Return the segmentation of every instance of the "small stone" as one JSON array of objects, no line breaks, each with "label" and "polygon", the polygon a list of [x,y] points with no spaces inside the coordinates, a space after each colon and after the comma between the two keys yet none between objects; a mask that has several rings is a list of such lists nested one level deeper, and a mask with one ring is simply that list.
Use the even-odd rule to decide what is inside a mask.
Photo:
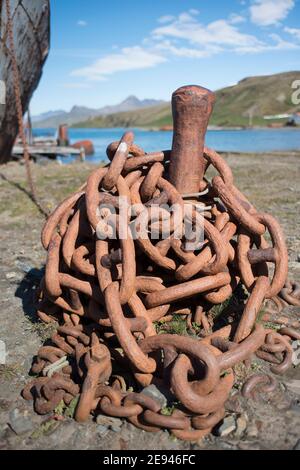
[{"label": "small stone", "polygon": [[297,261],[300,262],[300,252],[297,256]]},{"label": "small stone", "polygon": [[110,429],[111,430],[114,432],[119,432],[123,423],[121,419],[113,417],[102,415],[101,414],[97,416],[96,421],[98,425],[106,428],[106,430]]},{"label": "small stone", "polygon": [[116,432],[120,432],[121,428],[121,426],[115,425],[114,424],[110,426],[111,431]]},{"label": "small stone", "polygon": [[257,437],[258,435],[258,430],[255,424],[253,423],[252,423],[248,426],[247,431],[247,436],[250,437]]},{"label": "small stone", "polygon": [[[10,407],[11,403],[10,401],[4,399],[0,399],[0,410],[4,411],[8,411]],[[1,365],[1,361],[0,363]]]},{"label": "small stone", "polygon": [[296,413],[299,414],[300,412],[300,403],[292,403],[288,411],[288,413],[292,414]]},{"label": "small stone", "polygon": [[25,273],[29,273],[33,268],[33,266],[29,264],[29,263],[22,260],[17,260],[16,263],[15,263],[19,270]]},{"label": "small stone", "polygon": [[15,278],[16,277],[16,273],[14,272],[8,272],[10,273],[6,273],[6,279],[10,280],[11,279]]},{"label": "small stone", "polygon": [[237,413],[242,413],[243,411],[243,407],[240,395],[239,393],[235,393],[227,400],[226,405],[226,410],[230,412]]},{"label": "small stone", "polygon": [[6,349],[6,345],[4,341],[2,340],[0,340],[0,365],[5,365],[6,363],[6,358],[7,354]]},{"label": "small stone", "polygon": [[288,399],[282,398],[282,401],[275,404],[277,410],[281,411],[285,411],[285,412],[289,410],[291,406],[292,400]]},{"label": "small stone", "polygon": [[299,268],[299,262],[295,260],[296,261],[293,261],[289,262],[289,266],[290,270],[294,270],[292,269],[298,270]]},{"label": "small stone", "polygon": [[165,395],[153,384],[151,384],[143,389],[142,392],[144,394],[148,396],[156,401],[160,404],[161,408],[165,408],[167,405],[167,399]]},{"label": "small stone", "polygon": [[263,422],[261,420],[257,420],[256,419],[255,424],[259,432],[261,432],[263,428]]},{"label": "small stone", "polygon": [[57,443],[61,443],[60,444],[69,440],[75,432],[76,428],[73,422],[66,422],[58,421],[58,425],[53,427],[53,432],[50,433],[50,436],[46,436],[53,442],[53,444]]},{"label": "small stone", "polygon": [[300,395],[300,380],[292,379],[293,380],[285,381],[285,385],[287,389],[297,395]]},{"label": "small stone", "polygon": [[299,439],[296,444],[293,448],[293,450],[300,450],[300,439]]},{"label": "small stone", "polygon": [[4,437],[6,433],[6,432],[8,428],[11,432],[11,430],[6,423],[2,423],[1,425],[0,423],[0,439]]},{"label": "small stone", "polygon": [[35,426],[31,419],[28,415],[28,411],[20,411],[17,407],[10,412],[9,417],[9,424],[12,430],[18,435],[22,435],[33,431],[35,427]]},{"label": "small stone", "polygon": [[218,436],[222,437],[227,436],[233,432],[236,428],[236,424],[235,420],[233,416],[229,416],[225,418],[224,419],[222,423],[217,430]]},{"label": "small stone", "polygon": [[246,415],[242,415],[238,417],[236,421],[236,431],[235,433],[236,437],[240,438],[243,435],[247,428],[247,417]]},{"label": "small stone", "polygon": [[297,367],[300,363],[300,340],[296,340],[292,342],[292,346],[294,350],[294,353],[292,357],[292,364]]},{"label": "small stone", "polygon": [[104,415],[99,414],[96,419],[97,424],[108,426],[113,424],[117,424],[121,425],[122,423],[121,419]]},{"label": "small stone", "polygon": [[96,419],[96,423],[100,425],[107,426],[107,425],[109,422],[110,417],[99,414],[100,415],[97,415]]},{"label": "small stone", "polygon": [[103,435],[107,433],[108,432],[108,428],[105,426],[101,425],[97,425],[96,429],[98,434]]}]

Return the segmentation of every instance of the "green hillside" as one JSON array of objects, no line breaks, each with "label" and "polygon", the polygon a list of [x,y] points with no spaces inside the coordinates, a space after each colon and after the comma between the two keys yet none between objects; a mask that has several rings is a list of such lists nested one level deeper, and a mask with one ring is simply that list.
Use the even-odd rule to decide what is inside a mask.
[{"label": "green hillside", "polygon": [[171,109],[170,104],[163,105],[127,112],[118,113],[102,116],[79,123],[73,127],[87,127],[100,128],[123,127],[160,127],[172,124]]},{"label": "green hillside", "polygon": [[[253,125],[262,126],[276,121],[277,120],[267,121],[263,119],[263,115],[273,115],[285,113],[292,113],[300,110],[300,105],[294,105],[291,101],[291,97],[293,92],[292,83],[296,80],[300,80],[300,71],[298,72],[289,72],[269,76],[253,77],[247,78],[239,82],[237,85],[218,90],[216,93],[216,103],[213,114],[210,121],[210,125],[229,127],[240,126],[248,126],[250,115]],[[104,128],[117,127],[135,127],[158,128],[172,124],[172,117],[170,104],[166,104],[135,111],[125,112],[112,114],[105,116],[101,116],[76,124],[76,127]],[[282,119],[279,122],[283,123]]]}]

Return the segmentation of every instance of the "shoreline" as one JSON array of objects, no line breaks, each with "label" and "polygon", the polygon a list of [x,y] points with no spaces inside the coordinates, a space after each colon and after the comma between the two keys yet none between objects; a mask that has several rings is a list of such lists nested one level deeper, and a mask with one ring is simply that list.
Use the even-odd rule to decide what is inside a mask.
[{"label": "shoreline", "polygon": [[[279,127],[261,126],[228,126],[208,125],[207,131],[257,131],[261,130],[270,131],[300,131],[300,125],[296,126],[283,126]],[[125,129],[129,129],[146,131],[153,132],[173,132],[173,128],[171,126],[161,127],[135,126],[131,126],[97,127],[90,127],[86,126],[80,127],[75,124],[69,125],[69,129],[86,130],[102,130]],[[37,127],[33,126],[33,131],[40,131],[44,130],[47,131],[52,130],[56,131],[57,129],[54,127]]]},{"label": "shoreline", "polygon": [[[214,126],[209,126],[207,134],[206,145],[214,148],[218,151],[223,154],[231,153],[236,154],[261,154],[265,153],[269,154],[276,153],[281,154],[296,153],[300,152],[300,127],[293,128],[289,127],[277,129],[257,127],[244,129],[236,128],[217,128]],[[95,154],[92,158],[88,157],[88,160],[102,160],[106,154],[106,142],[118,140],[123,132],[130,128],[135,134],[136,141],[148,152],[154,151],[158,148],[170,149],[172,144],[172,131],[162,131],[138,127],[85,128],[70,127],[69,131],[70,143],[87,139],[93,142],[95,149]],[[53,128],[40,128],[34,127],[34,137],[39,138],[46,136],[51,139],[54,135],[56,130]]]},{"label": "shoreline", "polygon": [[[207,127],[207,131],[248,131],[255,130],[253,131],[261,130],[265,130],[276,131],[280,130],[295,131],[300,131],[300,126],[284,126],[280,127],[258,126],[249,127],[241,126],[235,126],[231,127],[221,126],[216,126],[212,125]],[[68,126],[70,129],[87,130],[92,130],[127,129],[134,129],[152,132],[173,132],[173,128],[167,128],[167,129],[155,127],[132,126],[126,127],[120,126],[122,127],[79,127],[75,125]],[[40,130],[45,129],[45,130],[53,128],[34,128],[32,129]]]},{"label": "shoreline", "polygon": [[300,157],[300,149],[295,149],[293,150],[285,150],[263,151],[236,151],[218,150],[217,152],[222,155],[225,156],[241,156],[239,157],[248,156],[253,156],[258,155],[269,157],[273,157],[271,156],[277,157],[284,156],[288,157],[289,156],[293,156]]}]

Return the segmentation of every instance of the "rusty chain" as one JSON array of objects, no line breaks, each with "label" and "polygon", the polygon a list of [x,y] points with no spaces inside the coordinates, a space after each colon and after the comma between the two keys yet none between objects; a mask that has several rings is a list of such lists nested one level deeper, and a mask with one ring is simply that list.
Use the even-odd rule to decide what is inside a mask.
[{"label": "rusty chain", "polygon": [[[133,143],[133,134],[127,131],[120,141],[109,145],[107,151],[110,162],[105,168],[98,168],[89,176],[86,185],[63,201],[49,217],[42,230],[42,244],[48,253],[45,274],[38,293],[38,316],[45,322],[58,321],[60,325],[51,339],[51,344],[40,348],[31,370],[40,376],[27,385],[22,393],[25,399],[33,399],[37,413],[47,413],[53,410],[62,399],[67,405],[75,396],[79,397],[74,419],[83,422],[91,415],[102,413],[127,419],[136,426],[150,432],[167,429],[180,439],[197,440],[209,433],[225,414],[224,406],[235,382],[234,367],[256,355],[271,364],[271,372],[281,375],[292,363],[291,341],[300,334],[289,327],[276,332],[265,328],[256,321],[264,301],[281,295],[285,302],[298,305],[299,284],[286,282],[288,271],[288,257],[282,229],[272,216],[258,212],[235,185],[231,170],[223,158],[211,149],[203,148],[204,163],[198,170],[201,178],[189,193],[181,194],[170,181],[170,151],[147,153]],[[220,326],[210,313],[212,307],[228,301],[240,286],[244,286],[249,294],[241,315],[236,314],[233,323]],[[180,211],[190,202],[192,208],[189,223],[203,227],[204,240],[187,250],[183,229],[184,221]],[[243,387],[243,396],[255,398],[257,391],[271,392],[277,384],[268,376],[253,377]],[[168,391],[170,402],[180,404],[168,415],[158,402],[142,392],[150,383]],[[192,336],[157,332],[157,325],[167,325],[176,317],[181,317]],[[142,237],[132,237],[134,230],[141,226],[152,208],[152,216]],[[206,172],[210,165],[219,173],[210,182]],[[121,203],[124,199],[130,208],[123,220],[121,214]],[[186,102],[179,108],[188,117],[190,104]],[[166,212],[165,203],[178,207],[172,214]],[[272,279],[268,273],[268,263],[275,263]],[[270,233],[271,245],[265,239],[266,231]],[[126,237],[120,236],[125,227]],[[166,234],[166,220],[170,231]]]}]

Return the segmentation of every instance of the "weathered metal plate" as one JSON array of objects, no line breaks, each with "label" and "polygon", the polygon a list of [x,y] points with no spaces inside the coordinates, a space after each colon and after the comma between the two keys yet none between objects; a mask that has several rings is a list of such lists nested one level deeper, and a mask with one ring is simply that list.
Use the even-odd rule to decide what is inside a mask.
[{"label": "weathered metal plate", "polygon": [[[13,33],[16,57],[19,69],[20,79],[20,88],[24,113],[26,111],[31,97],[39,82],[41,76],[44,63],[48,55],[50,38],[50,7],[49,0],[41,0],[37,1],[27,0],[10,0],[12,19],[13,17]],[[4,82],[6,89],[6,97],[5,104],[0,104],[0,163],[9,160],[12,147],[18,131],[12,72],[12,68],[7,35],[7,19],[5,1],[0,1],[0,79]]]}]

